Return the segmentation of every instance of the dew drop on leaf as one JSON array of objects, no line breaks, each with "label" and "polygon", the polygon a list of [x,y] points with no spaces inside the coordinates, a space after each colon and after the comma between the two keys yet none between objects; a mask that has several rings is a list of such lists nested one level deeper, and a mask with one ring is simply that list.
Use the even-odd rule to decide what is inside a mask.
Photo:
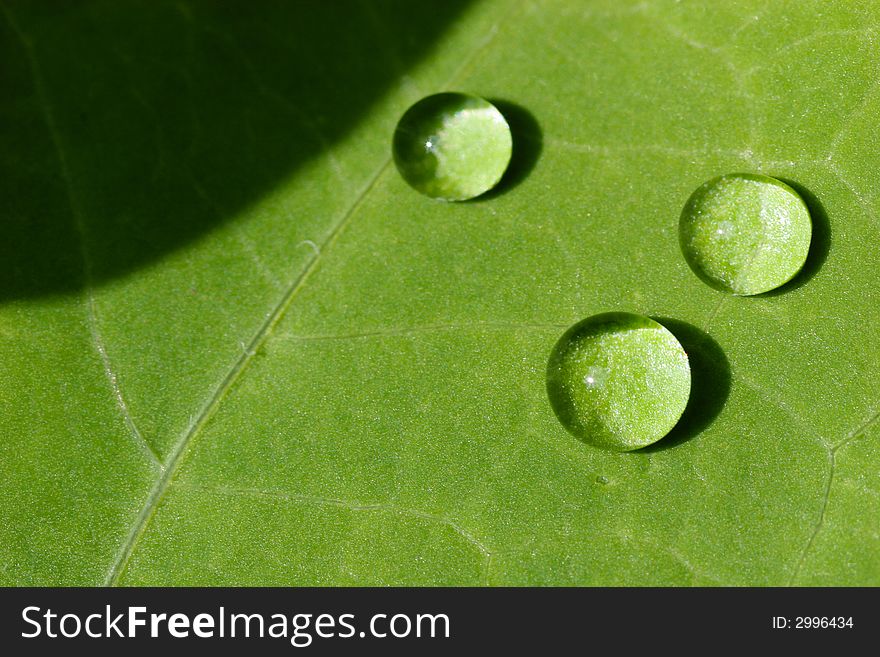
[{"label": "dew drop on leaf", "polygon": [[675,426],[685,409],[689,398],[691,377],[687,355],[675,336],[658,322],[638,314],[615,312],[591,316],[569,328],[557,342],[551,353],[547,370],[547,391],[552,408],[562,425],[576,437],[592,445],[614,451],[628,451],[646,446],[662,438]]},{"label": "dew drop on leaf", "polygon": [[802,268],[806,260],[811,240],[812,224],[808,208],[799,194],[784,182],[764,175],[748,174],[728,174],[703,183],[689,198],[680,216],[679,235],[681,249],[691,269],[711,287],[737,295],[755,295],[775,289],[792,279]]},{"label": "dew drop on leaf", "polygon": [[447,92],[429,96],[417,102],[404,113],[395,130],[392,148],[394,161],[400,174],[410,186],[429,197],[450,201],[459,201],[474,198],[493,188],[500,180],[508,166],[512,152],[512,137],[507,121],[496,107],[482,98],[468,94]]}]

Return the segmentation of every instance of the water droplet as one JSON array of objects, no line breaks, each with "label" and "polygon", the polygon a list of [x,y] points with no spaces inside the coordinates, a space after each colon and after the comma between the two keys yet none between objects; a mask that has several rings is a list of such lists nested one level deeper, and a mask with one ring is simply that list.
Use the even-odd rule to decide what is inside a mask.
[{"label": "water droplet", "polygon": [[597,484],[606,485],[610,484],[610,480],[606,477],[602,475],[598,475],[595,480]]},{"label": "water droplet", "polygon": [[679,235],[682,251],[691,269],[711,287],[738,295],[755,295],[777,288],[792,279],[802,268],[806,260],[811,240],[812,224],[807,206],[798,193],[783,182],[767,176],[752,174],[728,174],[703,183],[689,198],[682,212],[679,225]]},{"label": "water droplet", "polygon": [[454,201],[466,200],[480,195],[493,188],[500,180],[510,161],[512,150],[512,137],[507,121],[496,107],[480,97],[461,93],[440,93],[423,98],[408,109],[399,122],[393,137],[393,157],[399,172],[409,185],[418,191],[433,198]]},{"label": "water droplet", "polygon": [[654,443],[670,431],[684,412],[689,397],[691,376],[687,355],[674,335],[656,321],[638,314],[615,312],[592,316],[570,327],[557,342],[550,356],[547,372],[547,387],[550,403],[563,426],[577,438],[596,446],[615,451],[629,451]]}]

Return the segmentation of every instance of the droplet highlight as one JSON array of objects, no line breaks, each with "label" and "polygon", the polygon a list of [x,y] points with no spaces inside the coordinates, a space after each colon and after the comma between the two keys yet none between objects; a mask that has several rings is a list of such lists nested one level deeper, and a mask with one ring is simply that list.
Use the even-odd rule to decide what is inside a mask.
[{"label": "droplet highlight", "polygon": [[469,94],[448,92],[429,96],[417,102],[404,113],[394,133],[392,149],[395,164],[402,177],[413,188],[429,197],[450,201],[461,201],[476,197],[490,190],[500,181],[510,162],[512,151],[512,137],[508,123],[496,107],[484,99]]},{"label": "droplet highlight", "polygon": [[811,241],[812,223],[807,205],[799,194],[787,184],[771,177],[755,174],[729,174],[708,181],[695,190],[685,205],[679,221],[679,236],[682,252],[691,269],[711,287],[737,295],[755,295],[775,289],[789,281],[801,270],[806,261]]},{"label": "droplet highlight", "polygon": [[594,446],[614,451],[628,451],[642,448],[663,438],[677,423],[684,411],[690,394],[691,374],[687,355],[675,336],[661,324],[647,317],[632,313],[614,312],[592,316],[570,327],[554,346],[547,366],[547,390],[550,403],[559,421],[574,436]]}]

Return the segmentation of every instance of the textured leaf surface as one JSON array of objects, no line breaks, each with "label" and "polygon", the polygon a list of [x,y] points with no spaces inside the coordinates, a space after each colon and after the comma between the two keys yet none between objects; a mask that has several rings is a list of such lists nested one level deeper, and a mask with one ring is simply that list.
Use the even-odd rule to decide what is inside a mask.
[{"label": "textured leaf surface", "polygon": [[[65,7],[6,1],[0,19],[0,206],[6,231],[0,285],[0,403],[0,581],[7,584],[880,584],[880,334],[880,249],[879,6],[873,3],[598,3],[500,0],[465,5],[409,3],[265,3],[251,9],[213,3],[79,3]],[[696,400],[681,430],[647,451],[609,454],[576,441],[559,425],[546,399],[544,375],[549,350],[565,328],[587,315],[617,310],[663,318],[692,353]],[[789,180],[807,195],[816,220],[816,242],[806,272],[776,295],[740,299],[714,291],[695,278],[678,250],[677,224],[682,205],[700,182],[731,171],[753,171]],[[447,89],[467,90],[517,107],[515,178],[489,198],[460,205],[430,201],[407,186],[390,164],[390,138],[400,114],[419,97]]]}]

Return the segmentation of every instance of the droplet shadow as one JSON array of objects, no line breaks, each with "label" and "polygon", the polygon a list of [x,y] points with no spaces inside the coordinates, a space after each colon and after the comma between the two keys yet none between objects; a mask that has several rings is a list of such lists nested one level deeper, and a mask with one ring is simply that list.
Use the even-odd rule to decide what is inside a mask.
[{"label": "droplet shadow", "polygon": [[688,356],[691,372],[691,391],[687,406],[680,420],[668,435],[659,441],[633,453],[647,453],[661,451],[678,446],[697,436],[709,426],[720,413],[728,397],[731,383],[731,373],[728,361],[722,349],[710,335],[690,324],[680,320],[663,317],[651,317],[656,321],[662,324],[678,339]]},{"label": "droplet shadow", "polygon": [[804,200],[810,213],[812,224],[812,230],[810,246],[804,266],[794,278],[778,288],[756,296],[761,297],[773,297],[790,292],[801,287],[812,279],[821,268],[828,257],[831,244],[831,229],[829,220],[823,205],[816,196],[801,184],[785,178],[778,178],[797,192]]},{"label": "droplet shadow", "polygon": [[498,108],[507,121],[511,131],[512,141],[512,153],[510,163],[502,178],[494,188],[470,201],[481,202],[496,198],[506,193],[520,184],[532,171],[540,157],[543,147],[543,133],[537,120],[531,112],[519,105],[507,100],[490,98],[489,101]]}]

